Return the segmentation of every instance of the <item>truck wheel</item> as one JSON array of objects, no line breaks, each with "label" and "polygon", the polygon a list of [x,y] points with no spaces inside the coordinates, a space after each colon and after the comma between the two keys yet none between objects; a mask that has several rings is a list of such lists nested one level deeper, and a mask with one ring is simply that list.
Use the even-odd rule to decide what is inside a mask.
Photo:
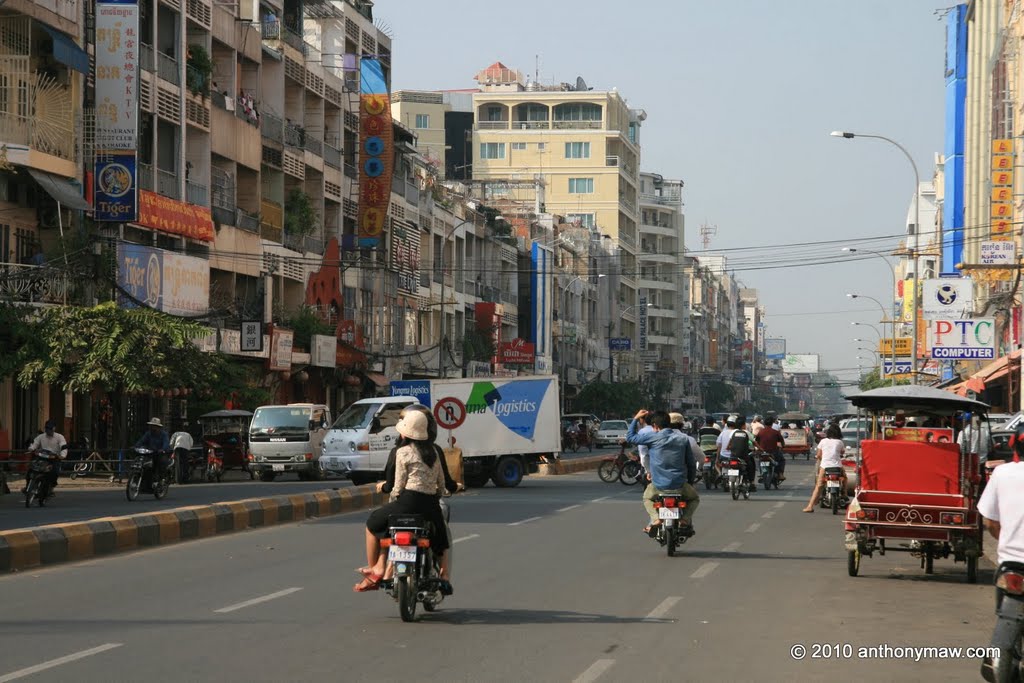
[{"label": "truck wheel", "polygon": [[509,488],[517,486],[521,481],[523,477],[523,465],[520,459],[514,456],[504,456],[499,459],[494,468],[494,472],[491,478],[496,487]]},{"label": "truck wheel", "polygon": [[465,483],[468,488],[480,488],[485,486],[489,478],[486,473],[477,473],[471,474],[467,473],[465,476]]}]

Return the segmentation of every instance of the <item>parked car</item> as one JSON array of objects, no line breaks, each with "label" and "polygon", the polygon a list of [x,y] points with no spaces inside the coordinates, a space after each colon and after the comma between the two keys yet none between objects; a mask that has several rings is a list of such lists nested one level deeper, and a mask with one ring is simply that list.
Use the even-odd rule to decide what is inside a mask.
[{"label": "parked car", "polygon": [[597,447],[602,447],[606,445],[617,445],[619,441],[625,438],[628,428],[628,423],[624,420],[605,420],[600,423],[597,430],[595,439]]}]

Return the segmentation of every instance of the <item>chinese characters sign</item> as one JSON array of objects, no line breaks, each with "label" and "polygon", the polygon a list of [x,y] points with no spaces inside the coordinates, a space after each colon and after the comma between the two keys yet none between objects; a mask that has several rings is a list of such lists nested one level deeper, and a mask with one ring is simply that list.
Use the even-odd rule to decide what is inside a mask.
[{"label": "chinese characters sign", "polygon": [[138,224],[162,232],[183,236],[191,239],[212,242],[215,237],[210,209],[170,199],[150,191],[140,190],[139,195],[140,202]]},{"label": "chinese characters sign", "polygon": [[378,60],[364,57],[360,61],[360,158],[359,181],[360,195],[358,219],[358,235],[360,248],[377,248],[384,228],[390,202],[393,148],[392,142],[393,134],[389,95],[382,67]]},{"label": "chinese characters sign", "polygon": [[96,101],[96,149],[105,150],[137,150],[138,118],[139,12],[137,1],[127,2],[108,2],[97,2],[96,11],[95,83]]},{"label": "chinese characters sign", "polygon": [[398,272],[398,289],[409,294],[417,294],[419,285],[418,281],[420,264],[420,234],[416,228],[400,225],[396,222],[392,229],[390,238],[392,265]]}]

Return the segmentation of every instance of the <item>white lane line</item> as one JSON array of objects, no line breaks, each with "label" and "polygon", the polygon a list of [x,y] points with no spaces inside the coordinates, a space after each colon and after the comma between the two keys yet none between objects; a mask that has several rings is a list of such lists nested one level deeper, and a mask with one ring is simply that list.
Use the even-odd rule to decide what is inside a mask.
[{"label": "white lane line", "polygon": [[122,646],[122,643],[107,643],[102,645],[89,649],[70,654],[59,658],[50,660],[0,676],[0,683],[5,683],[29,676],[40,672],[114,649]]},{"label": "white lane line", "polygon": [[705,577],[711,573],[720,564],[717,562],[707,562],[702,565],[690,575],[690,578],[696,579]]},{"label": "white lane line", "polygon": [[610,668],[611,668],[616,661],[612,659],[600,659],[596,661],[578,677],[574,679],[574,683],[591,683],[596,680]]},{"label": "white lane line", "polygon": [[242,609],[247,607],[283,597],[302,590],[302,587],[293,587],[262,596],[214,610],[215,613],[228,613]]},{"label": "white lane line", "polygon": [[[590,501],[591,503],[595,503],[602,502],[609,499],[613,497],[614,496],[605,496],[603,497],[597,498]],[[601,661],[614,661],[612,660],[598,660]]]},{"label": "white lane line", "polygon": [[776,502],[773,507],[778,509],[784,507],[785,503],[786,502]]},{"label": "white lane line", "polygon": [[471,534],[466,536],[455,539],[451,542],[457,543],[473,539],[479,537],[479,534]]},{"label": "white lane line", "polygon": [[565,512],[581,507],[579,506],[581,505],[577,504],[576,505],[572,505],[558,509],[557,512]]},{"label": "white lane line", "polygon": [[536,517],[531,517],[517,522],[508,524],[508,526],[517,526],[529,523],[529,522],[536,521],[543,518],[539,516],[534,516]]},{"label": "white lane line", "polygon": [[733,542],[722,548],[722,552],[735,552],[742,545],[741,542]]},{"label": "white lane line", "polygon": [[746,533],[753,533],[757,531],[760,527],[762,525],[759,523],[753,523],[746,529]]},{"label": "white lane line", "polygon": [[645,617],[645,621],[659,620],[673,608],[682,598],[681,596],[670,596],[664,600],[653,610]]},{"label": "white lane line", "polygon": [[767,519],[774,517],[775,513],[774,511],[768,511],[763,514],[762,513],[762,518]]}]

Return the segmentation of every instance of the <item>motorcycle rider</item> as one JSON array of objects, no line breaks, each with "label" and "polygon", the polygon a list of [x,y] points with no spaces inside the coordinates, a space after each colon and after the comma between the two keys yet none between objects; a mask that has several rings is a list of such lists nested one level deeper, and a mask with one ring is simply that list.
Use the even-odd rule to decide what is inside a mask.
[{"label": "motorcycle rider", "polygon": [[[36,436],[28,448],[34,455],[44,449],[56,454],[56,458],[51,461],[53,465],[50,472],[51,495],[53,490],[57,485],[62,461],[66,456],[67,442],[64,436],[55,431],[55,422],[51,419],[44,424],[45,431]],[[26,481],[26,488],[21,489],[24,494],[28,486]]]},{"label": "motorcycle rider", "polygon": [[[683,434],[690,443],[691,451],[694,455],[698,474],[702,468],[705,457],[698,440],[693,435],[693,430],[692,425],[687,426],[683,415],[676,412],[669,413],[670,427]],[[642,429],[639,433],[643,433]]]},{"label": "motorcycle rider", "polygon": [[750,427],[750,431],[752,436],[756,439],[761,430],[765,425],[760,415],[755,415],[752,420]]},{"label": "motorcycle rider", "polygon": [[778,480],[780,483],[786,479],[784,475],[786,459],[783,449],[785,444],[784,439],[780,431],[775,428],[769,420],[755,436],[755,442],[760,450],[771,456],[774,462]]},{"label": "motorcycle rider", "polygon": [[[639,455],[641,466],[646,474],[650,472],[649,451],[649,447],[645,445],[641,445],[636,448]],[[639,423],[640,427],[637,433],[641,435],[653,433],[654,431],[650,424],[647,422],[648,416],[646,415],[639,419]]]},{"label": "motorcycle rider", "polygon": [[716,450],[717,456],[713,467],[721,473],[720,460],[731,457],[731,452],[729,448],[730,441],[735,428],[736,415],[729,415],[726,419],[725,427],[720,433],[716,440]]},{"label": "motorcycle rider", "polygon": [[751,437],[745,428],[745,416],[736,416],[734,423],[736,428],[731,434],[728,442],[730,455],[743,461],[745,465],[745,476],[751,492],[756,491],[756,472],[757,468],[752,454]]},{"label": "motorcycle rider", "polygon": [[1020,461],[1024,453],[1024,424],[1016,428],[1013,459],[993,469],[986,487],[978,503],[978,511],[983,517],[984,525],[992,537],[998,541],[997,556],[997,563],[1012,562],[1024,562],[1024,501],[1020,494],[1024,489],[1024,462]]},{"label": "motorcycle rider", "polygon": [[[651,522],[643,531],[653,538],[657,535],[657,528],[661,523],[654,504],[655,497],[664,494],[677,494],[686,504],[680,515],[680,533],[693,536],[692,517],[699,503],[699,497],[692,484],[696,479],[696,463],[689,441],[682,433],[670,428],[670,418],[665,412],[640,410],[631,422],[626,437],[626,442],[635,445],[647,445],[649,449],[650,469],[648,473],[649,484],[643,493],[643,504]],[[639,422],[640,418],[646,418],[652,429],[651,433],[638,435]]]},{"label": "motorcycle rider", "polygon": [[146,424],[149,428],[135,444],[133,448],[144,448],[153,451],[151,456],[154,468],[154,482],[159,481],[166,469],[166,455],[170,448],[169,436],[163,428],[160,418],[153,417]]}]

